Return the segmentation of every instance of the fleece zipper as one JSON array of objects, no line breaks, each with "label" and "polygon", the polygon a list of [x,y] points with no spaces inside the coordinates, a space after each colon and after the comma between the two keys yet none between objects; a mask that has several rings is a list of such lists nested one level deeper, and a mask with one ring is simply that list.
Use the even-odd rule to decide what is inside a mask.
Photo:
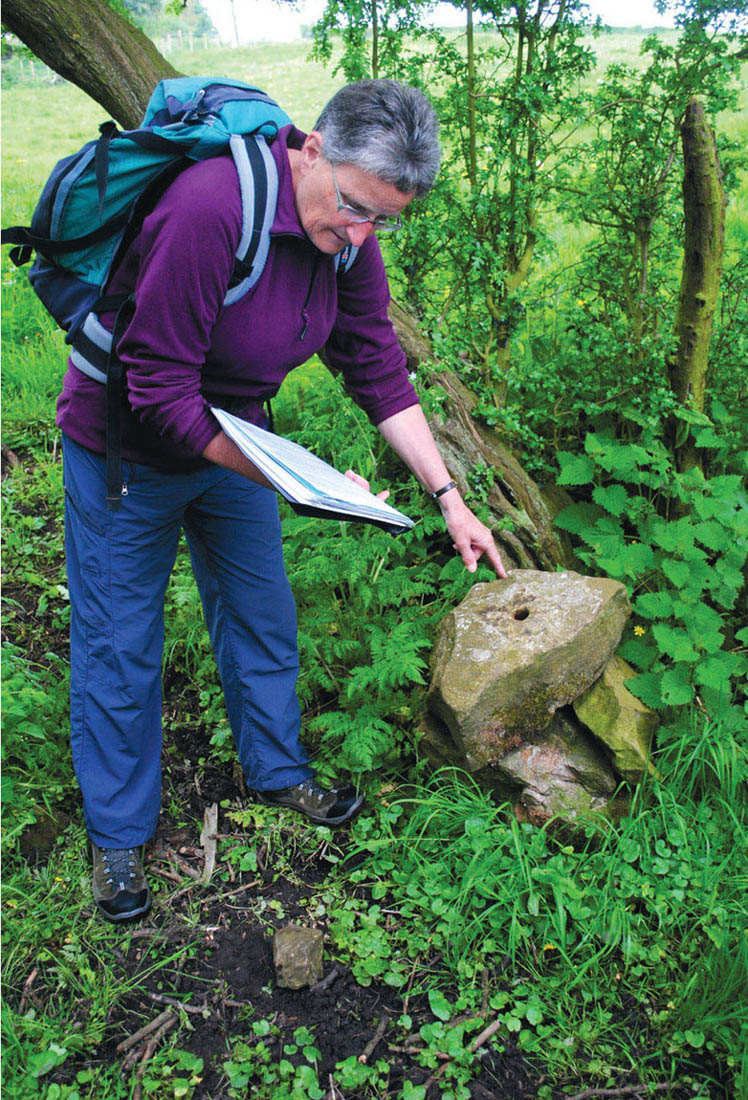
[{"label": "fleece zipper", "polygon": [[308,306],[312,293],[317,273],[319,254],[315,248],[312,269],[309,285],[303,306],[301,312],[301,317],[302,325],[299,336],[299,340],[303,342],[307,333],[309,322]]}]

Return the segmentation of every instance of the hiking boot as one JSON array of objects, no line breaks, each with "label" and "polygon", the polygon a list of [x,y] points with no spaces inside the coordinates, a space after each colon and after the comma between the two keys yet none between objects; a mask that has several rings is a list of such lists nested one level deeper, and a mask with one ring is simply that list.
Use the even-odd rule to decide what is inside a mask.
[{"label": "hiking boot", "polygon": [[350,821],[361,808],[364,800],[362,795],[358,795],[354,787],[349,784],[339,788],[327,789],[320,785],[314,777],[310,777],[296,785],[275,790],[255,791],[255,795],[259,801],[265,804],[291,808],[306,815],[313,823],[334,826],[340,825]]},{"label": "hiking boot", "polygon": [[106,919],[117,922],[135,919],[147,913],[151,905],[151,895],[141,860],[140,849],[132,847],[123,849],[101,848],[91,841],[93,860],[93,870],[92,887],[94,899],[99,910]]}]

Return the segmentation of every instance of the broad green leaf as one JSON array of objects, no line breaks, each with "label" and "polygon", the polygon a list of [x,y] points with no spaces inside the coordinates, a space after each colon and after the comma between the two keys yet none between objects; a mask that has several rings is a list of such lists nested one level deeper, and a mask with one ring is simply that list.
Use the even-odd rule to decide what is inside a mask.
[{"label": "broad green leaf", "polygon": [[694,649],[688,634],[684,629],[673,627],[664,623],[655,623],[652,628],[652,632],[662,653],[670,657],[675,661],[694,662],[700,658],[698,652]]},{"label": "broad green leaf", "polygon": [[405,1080],[403,1084],[402,1100],[423,1100],[426,1096],[426,1088],[422,1085],[415,1085],[409,1080]]},{"label": "broad green leaf", "polygon": [[596,521],[604,514],[598,506],[591,503],[577,503],[562,510],[554,519],[555,524],[563,529],[584,537],[595,530]]},{"label": "broad green leaf", "polygon": [[725,651],[711,656],[699,664],[696,673],[697,682],[720,691],[729,691],[730,681],[733,677],[745,673],[748,669],[748,662],[743,654]]},{"label": "broad green leaf", "polygon": [[646,670],[650,667],[657,656],[657,648],[645,637],[635,637],[630,638],[619,647],[618,653],[638,669]]},{"label": "broad green leaf", "polygon": [[625,571],[628,576],[637,577],[654,567],[655,556],[651,546],[644,543],[630,543],[625,548],[622,555]]},{"label": "broad green leaf", "polygon": [[682,560],[674,559],[665,559],[662,564],[663,571],[670,581],[678,588],[683,587],[689,579],[690,573],[690,568],[689,564]]},{"label": "broad green leaf", "polygon": [[617,484],[603,487],[598,486],[593,491],[592,495],[594,501],[608,512],[615,516],[621,516],[626,512],[629,499],[629,495],[623,485]]},{"label": "broad green leaf", "polygon": [[653,535],[654,541],[664,549],[671,552],[675,552],[685,557],[688,550],[694,546],[694,526],[689,516],[662,524]]},{"label": "broad green leaf", "polygon": [[669,618],[673,615],[673,598],[669,591],[645,592],[636,598],[633,605],[634,611],[646,619]]},{"label": "broad green leaf", "polygon": [[720,524],[712,520],[695,523],[693,527],[695,539],[708,548],[715,551],[722,550],[728,547],[730,543],[730,536],[728,531]]},{"label": "broad green leaf", "polygon": [[558,456],[561,471],[557,479],[557,485],[581,485],[593,482],[595,470],[594,464],[588,457],[567,452],[560,452]]},{"label": "broad green leaf", "polygon": [[690,682],[688,669],[681,666],[665,670],[662,676],[661,687],[662,700],[665,704],[676,706],[685,704],[691,701],[694,695],[694,689]]},{"label": "broad green leaf", "polygon": [[704,653],[710,654],[718,652],[722,647],[724,643],[724,635],[720,630],[716,630],[712,628],[706,629],[700,629],[698,624],[687,618],[686,625],[687,633],[697,649]]},{"label": "broad green leaf", "polygon": [[661,690],[662,671],[658,668],[641,674],[636,677],[626,681],[625,685],[632,694],[646,705],[655,710],[661,707],[663,702]]},{"label": "broad green leaf", "polygon": [[[673,599],[673,614],[687,624],[691,632],[691,628],[701,634],[721,630],[722,620],[718,612],[702,601],[696,602],[687,602],[681,599]],[[691,633],[692,638],[698,636]]]},{"label": "broad green leaf", "polygon": [[441,991],[431,989],[428,994],[429,1003],[432,1013],[439,1019],[446,1022],[451,1018],[452,1012],[452,1007],[444,995]]},{"label": "broad green leaf", "polygon": [[723,441],[715,431],[713,427],[709,426],[696,429],[694,433],[694,441],[697,447],[702,448],[718,448],[723,445]]}]

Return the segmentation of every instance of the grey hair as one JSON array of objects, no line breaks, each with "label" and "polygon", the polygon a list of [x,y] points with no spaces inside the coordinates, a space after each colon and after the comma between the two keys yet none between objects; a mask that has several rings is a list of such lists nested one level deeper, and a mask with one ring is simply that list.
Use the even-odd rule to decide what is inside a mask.
[{"label": "grey hair", "polygon": [[432,187],[439,168],[440,156],[437,116],[429,100],[418,88],[388,79],[369,79],[344,86],[325,106],[315,126],[322,136],[322,152],[332,164],[349,163],[393,186],[403,193],[423,197]]}]

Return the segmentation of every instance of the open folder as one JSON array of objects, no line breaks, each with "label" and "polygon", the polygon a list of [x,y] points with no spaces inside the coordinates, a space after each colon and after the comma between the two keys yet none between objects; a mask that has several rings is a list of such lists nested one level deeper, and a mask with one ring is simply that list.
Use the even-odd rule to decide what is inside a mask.
[{"label": "open folder", "polygon": [[361,521],[375,524],[394,534],[413,527],[414,521],[356,484],[350,479],[298,444],[258,427],[220,409],[212,407],[212,411],[226,434],[299,514],[351,521]]}]

